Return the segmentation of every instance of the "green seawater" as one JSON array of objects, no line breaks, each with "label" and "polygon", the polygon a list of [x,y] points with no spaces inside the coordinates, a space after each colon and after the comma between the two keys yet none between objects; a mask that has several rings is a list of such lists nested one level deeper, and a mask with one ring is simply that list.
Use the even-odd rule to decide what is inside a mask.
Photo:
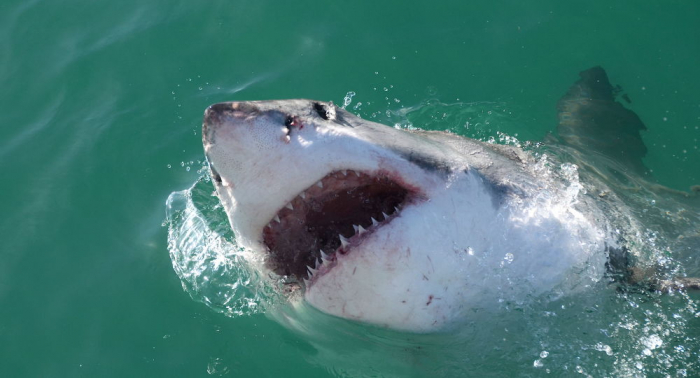
[{"label": "green seawater", "polygon": [[301,332],[256,310],[247,315],[223,314],[185,291],[169,256],[165,201],[171,193],[193,187],[202,174],[201,118],[205,107],[219,101],[291,98],[312,98],[341,104],[350,91],[355,94],[347,108],[367,119],[406,125],[406,109],[429,109],[414,126],[442,130],[464,125],[465,104],[500,116],[471,116],[472,126],[462,134],[483,138],[504,133],[522,141],[539,140],[556,127],[556,102],[584,69],[601,64],[614,84],[620,84],[633,101],[629,106],[649,128],[642,134],[649,150],[645,161],[659,183],[682,191],[700,183],[700,2],[520,1],[352,1],[149,1],[3,0],[0,9],[0,377],[336,377],[667,376],[700,377],[700,324],[695,295],[649,296],[607,294],[605,301],[592,294],[533,307],[515,304],[500,316],[476,318],[457,340],[445,335],[405,336],[311,314],[319,329]]}]

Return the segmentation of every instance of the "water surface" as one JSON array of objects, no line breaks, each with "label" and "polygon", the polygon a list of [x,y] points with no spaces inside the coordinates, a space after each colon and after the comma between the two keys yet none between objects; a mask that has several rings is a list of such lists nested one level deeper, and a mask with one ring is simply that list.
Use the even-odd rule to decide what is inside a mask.
[{"label": "water surface", "polygon": [[349,91],[355,93],[348,108],[366,118],[439,130],[451,129],[484,139],[502,132],[523,141],[541,139],[556,126],[555,103],[582,70],[600,64],[633,100],[630,106],[649,127],[643,137],[649,149],[645,162],[660,183],[681,190],[700,183],[700,96],[698,3],[682,2],[612,4],[604,1],[540,2],[385,2],[243,1],[59,2],[9,0],[0,5],[0,163],[1,181],[0,338],[0,375],[5,376],[288,376],[321,377],[344,376],[567,376],[576,372],[596,376],[698,376],[700,329],[692,296],[584,296],[532,307],[515,306],[497,319],[476,319],[459,340],[440,336],[408,337],[332,320],[311,312],[304,315],[318,323],[317,329],[298,331],[255,311],[246,316],[225,315],[191,297],[174,271],[168,249],[165,203],[171,193],[192,187],[202,175],[201,118],[204,107],[217,101],[305,97],[341,103]]}]

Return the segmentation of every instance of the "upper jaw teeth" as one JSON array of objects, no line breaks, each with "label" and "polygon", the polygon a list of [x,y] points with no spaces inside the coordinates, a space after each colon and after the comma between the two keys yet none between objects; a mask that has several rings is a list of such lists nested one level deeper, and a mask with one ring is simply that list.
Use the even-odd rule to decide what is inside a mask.
[{"label": "upper jaw teeth", "polygon": [[[313,184],[308,188],[300,193],[294,198],[283,206],[293,212],[296,206],[302,206],[303,209],[303,204],[306,200],[309,194],[313,197],[314,193],[318,192],[320,189],[324,189],[325,186],[323,182],[327,176]],[[358,171],[345,169],[345,170],[336,171],[335,176],[342,174],[345,177],[347,177],[349,173],[354,173],[355,176],[359,178],[366,174]],[[276,222],[280,223],[279,214],[273,218]]]}]

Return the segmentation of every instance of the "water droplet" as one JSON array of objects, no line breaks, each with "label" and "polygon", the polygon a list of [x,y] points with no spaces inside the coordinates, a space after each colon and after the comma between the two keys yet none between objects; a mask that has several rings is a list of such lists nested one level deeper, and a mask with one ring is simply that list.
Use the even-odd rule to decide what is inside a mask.
[{"label": "water droplet", "polygon": [[223,376],[229,373],[229,367],[225,366],[221,358],[211,358],[207,367],[207,373],[211,375]]},{"label": "water droplet", "polygon": [[356,95],[356,93],[351,91],[347,92],[343,100],[343,104],[342,108],[344,109],[351,103],[352,99],[352,97]]}]

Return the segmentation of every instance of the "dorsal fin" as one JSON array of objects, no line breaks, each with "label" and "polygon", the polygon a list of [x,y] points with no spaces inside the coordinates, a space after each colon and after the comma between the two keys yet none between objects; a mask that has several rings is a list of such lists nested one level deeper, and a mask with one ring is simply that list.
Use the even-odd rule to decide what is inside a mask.
[{"label": "dorsal fin", "polygon": [[[584,152],[588,151],[602,154],[626,166],[630,171],[640,174],[646,174],[647,170],[642,161],[647,151],[640,134],[640,130],[646,130],[645,126],[637,115],[614,99],[622,88],[612,86],[603,68],[597,66],[579,73],[581,79],[574,83],[560,100],[557,105],[559,122],[558,127],[558,134],[565,143]],[[623,98],[629,102],[629,98],[625,94]]]}]

